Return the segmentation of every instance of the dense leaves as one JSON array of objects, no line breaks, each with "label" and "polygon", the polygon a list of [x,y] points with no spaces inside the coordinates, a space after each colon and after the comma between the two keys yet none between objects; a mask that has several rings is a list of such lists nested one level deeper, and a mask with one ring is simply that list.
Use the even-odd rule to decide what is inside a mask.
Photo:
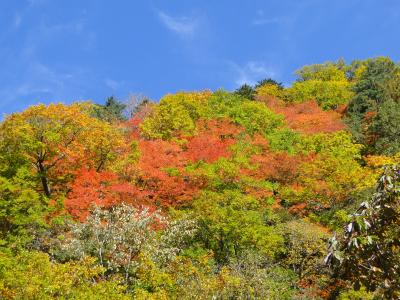
[{"label": "dense leaves", "polygon": [[358,141],[368,145],[367,151],[376,154],[396,154],[399,150],[399,141],[393,132],[398,132],[399,124],[398,107],[400,100],[400,67],[388,58],[384,57],[377,58],[368,60],[358,68],[362,70],[359,75],[359,79],[355,84],[353,89],[355,93],[349,104],[347,116],[347,121],[355,137]]},{"label": "dense leaves", "polygon": [[64,184],[69,181],[77,167],[87,165],[99,170],[103,169],[109,161],[115,158],[118,149],[121,145],[122,139],[118,129],[89,116],[90,105],[76,103],[69,106],[58,104],[32,106],[22,113],[16,113],[7,117],[0,127],[0,147],[5,159],[9,164],[4,171],[8,173],[15,172],[15,168],[19,165],[33,167],[41,183],[43,192],[49,198],[54,190],[63,188],[57,184]]},{"label": "dense leaves", "polygon": [[195,123],[198,119],[204,116],[208,97],[210,96],[210,92],[192,93],[184,93],[182,92],[175,95],[168,95],[161,99],[159,104],[150,117],[145,119],[141,126],[142,131],[145,136],[149,138],[157,138],[166,139],[177,138],[181,136],[189,136],[193,134],[196,128]]},{"label": "dense leaves", "polygon": [[400,280],[399,282],[400,262],[399,223],[400,217],[400,171],[398,167],[387,168],[379,180],[378,186],[376,192],[370,201],[363,202],[355,213],[351,217],[351,222],[347,224],[344,236],[338,241],[335,236],[331,241],[331,251],[326,259],[329,262],[338,263],[339,267],[337,271],[339,275],[353,282],[356,289],[359,289],[361,285],[365,286],[368,290],[376,291],[376,293],[389,299],[397,299],[400,295]]},{"label": "dense leaves", "polygon": [[61,299],[65,298],[76,299],[130,299],[125,293],[126,288],[122,284],[120,278],[109,278],[107,281],[102,279],[105,269],[99,266],[93,258],[86,258],[83,260],[70,262],[62,264],[52,262],[47,254],[39,252],[28,252],[24,251],[16,256],[5,253],[0,253],[0,294],[2,299]]},{"label": "dense leaves", "polygon": [[49,211],[48,202],[45,198],[35,190],[35,184],[33,179],[29,172],[25,169],[21,168],[14,177],[8,179],[0,176],[0,230],[1,244],[9,244],[13,246],[23,245],[31,241],[34,236],[46,226],[46,224],[43,219]]},{"label": "dense leaves", "polygon": [[74,182],[70,186],[71,189],[65,202],[65,207],[72,216],[85,220],[90,211],[95,205],[107,208],[119,203],[125,202],[138,205],[134,201],[137,191],[134,187],[124,182],[119,182],[117,175],[110,172],[97,172],[94,170],[83,169],[78,172]]},{"label": "dense leaves", "polygon": [[97,105],[93,108],[95,116],[100,119],[106,121],[110,123],[120,121],[126,120],[126,117],[124,115],[124,110],[126,109],[127,105],[117,100],[115,97],[112,96],[107,98],[106,103],[103,105]]},{"label": "dense leaves", "polygon": [[[343,60],[306,66],[297,71],[297,81],[285,86],[272,78],[260,80],[255,86],[246,84],[232,92],[221,90],[168,94],[157,103],[139,95],[132,96],[124,103],[110,96],[104,104],[82,103],[37,105],[5,117],[0,124],[0,298],[11,299],[374,299],[399,297],[399,225],[398,216],[400,145],[399,66],[388,58],[380,57],[346,64]],[[329,269],[322,261],[326,254],[327,238],[336,232],[328,258],[335,266]],[[370,202],[376,181],[384,166],[390,166],[379,182],[377,192]]]}]

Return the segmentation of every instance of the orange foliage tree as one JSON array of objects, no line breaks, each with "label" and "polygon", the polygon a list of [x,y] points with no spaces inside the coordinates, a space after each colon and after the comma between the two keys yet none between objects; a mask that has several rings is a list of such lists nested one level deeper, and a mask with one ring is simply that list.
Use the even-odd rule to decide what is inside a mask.
[{"label": "orange foliage tree", "polygon": [[268,152],[260,154],[254,155],[252,158],[252,163],[258,167],[250,174],[258,178],[263,178],[270,181],[277,182],[283,184],[287,184],[291,183],[296,179],[299,165],[306,160],[306,156],[296,155],[290,155],[285,152]]},{"label": "orange foliage tree", "polygon": [[345,127],[341,119],[341,114],[332,110],[324,111],[319,107],[317,102],[313,100],[300,103],[290,104],[286,105],[274,99],[270,99],[268,102],[268,106],[278,113],[282,113],[285,117],[286,122],[290,128],[298,132],[305,134],[328,133],[339,131],[344,129]]},{"label": "orange foliage tree", "polygon": [[143,202],[155,204],[159,206],[167,206],[180,204],[192,199],[192,196],[197,190],[190,182],[184,171],[186,160],[182,154],[182,150],[180,146],[175,143],[161,140],[140,140],[139,143],[140,158],[138,162],[138,166],[139,174],[137,180],[137,184],[141,191],[140,196]]},{"label": "orange foliage tree", "polygon": [[138,193],[136,188],[128,183],[119,181],[117,175],[111,172],[96,172],[96,170],[83,168],[77,172],[76,180],[69,185],[71,190],[65,202],[65,207],[68,212],[75,217],[83,221],[85,220],[94,205],[107,208],[119,203],[140,204],[136,201]]},{"label": "orange foliage tree", "polygon": [[188,142],[186,146],[186,150],[183,154],[189,161],[195,162],[202,160],[205,162],[209,163],[213,162],[222,157],[226,158],[230,156],[229,147],[235,143],[235,138],[243,129],[226,119],[216,119],[214,120],[205,121],[203,120],[198,122],[197,126],[198,130],[198,134],[188,139]]}]

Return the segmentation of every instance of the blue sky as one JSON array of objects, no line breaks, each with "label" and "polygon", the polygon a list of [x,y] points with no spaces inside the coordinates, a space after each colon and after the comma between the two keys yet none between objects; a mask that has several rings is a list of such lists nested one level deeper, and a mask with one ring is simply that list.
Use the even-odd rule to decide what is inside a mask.
[{"label": "blue sky", "polygon": [[348,61],[381,55],[389,56],[396,61],[400,60],[400,0],[312,0],[246,1],[221,0],[204,1],[64,0],[0,0],[0,114],[21,110],[32,104],[89,99],[101,103],[107,96],[114,95],[123,101],[131,94],[141,93],[157,101],[162,95],[182,90],[195,90],[224,88],[230,90],[245,82],[252,83],[269,76],[288,85],[294,78],[293,71],[304,65],[342,58]]}]

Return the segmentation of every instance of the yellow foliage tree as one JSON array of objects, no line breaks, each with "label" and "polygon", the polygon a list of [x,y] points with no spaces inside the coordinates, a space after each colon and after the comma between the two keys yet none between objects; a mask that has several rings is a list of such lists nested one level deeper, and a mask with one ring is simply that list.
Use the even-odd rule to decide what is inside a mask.
[{"label": "yellow foliage tree", "polygon": [[167,95],[161,99],[160,103],[154,110],[150,116],[144,120],[140,127],[143,135],[148,138],[155,139],[159,138],[167,140],[174,138],[178,138],[182,136],[189,136],[194,134],[196,127],[195,123],[200,118],[206,115],[207,104],[207,100],[212,93],[208,91],[202,92],[194,92],[190,93],[180,92],[176,94],[171,94]]},{"label": "yellow foliage tree", "polygon": [[76,169],[85,166],[99,170],[104,169],[107,162],[114,158],[119,148],[123,146],[123,136],[121,131],[102,121],[90,116],[91,103],[75,103],[70,105],[58,104],[51,104],[47,106],[42,104],[31,107],[21,113],[15,113],[7,117],[0,125],[0,147],[2,153],[9,153],[3,158],[11,162],[30,164],[36,172],[46,196],[50,197],[52,192],[51,183],[68,179]]}]

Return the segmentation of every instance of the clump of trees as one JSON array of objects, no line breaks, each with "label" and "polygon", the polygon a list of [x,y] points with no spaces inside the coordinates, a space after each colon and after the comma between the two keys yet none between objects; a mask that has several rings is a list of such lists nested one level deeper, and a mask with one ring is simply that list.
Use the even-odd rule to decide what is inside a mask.
[{"label": "clump of trees", "polygon": [[[103,104],[86,103],[35,105],[22,112],[6,116],[0,124],[0,299],[94,298],[99,299],[349,299],[399,298],[398,214],[400,146],[399,134],[399,65],[386,58],[380,57],[347,64],[342,60],[307,66],[297,71],[297,81],[286,87],[272,79],[261,79],[255,86],[245,85],[232,92],[221,90],[216,91],[182,92],[166,95],[157,104],[142,96],[133,96],[125,103],[111,97]],[[328,238],[335,234],[327,254]],[[383,165],[387,169],[381,177]]]}]

